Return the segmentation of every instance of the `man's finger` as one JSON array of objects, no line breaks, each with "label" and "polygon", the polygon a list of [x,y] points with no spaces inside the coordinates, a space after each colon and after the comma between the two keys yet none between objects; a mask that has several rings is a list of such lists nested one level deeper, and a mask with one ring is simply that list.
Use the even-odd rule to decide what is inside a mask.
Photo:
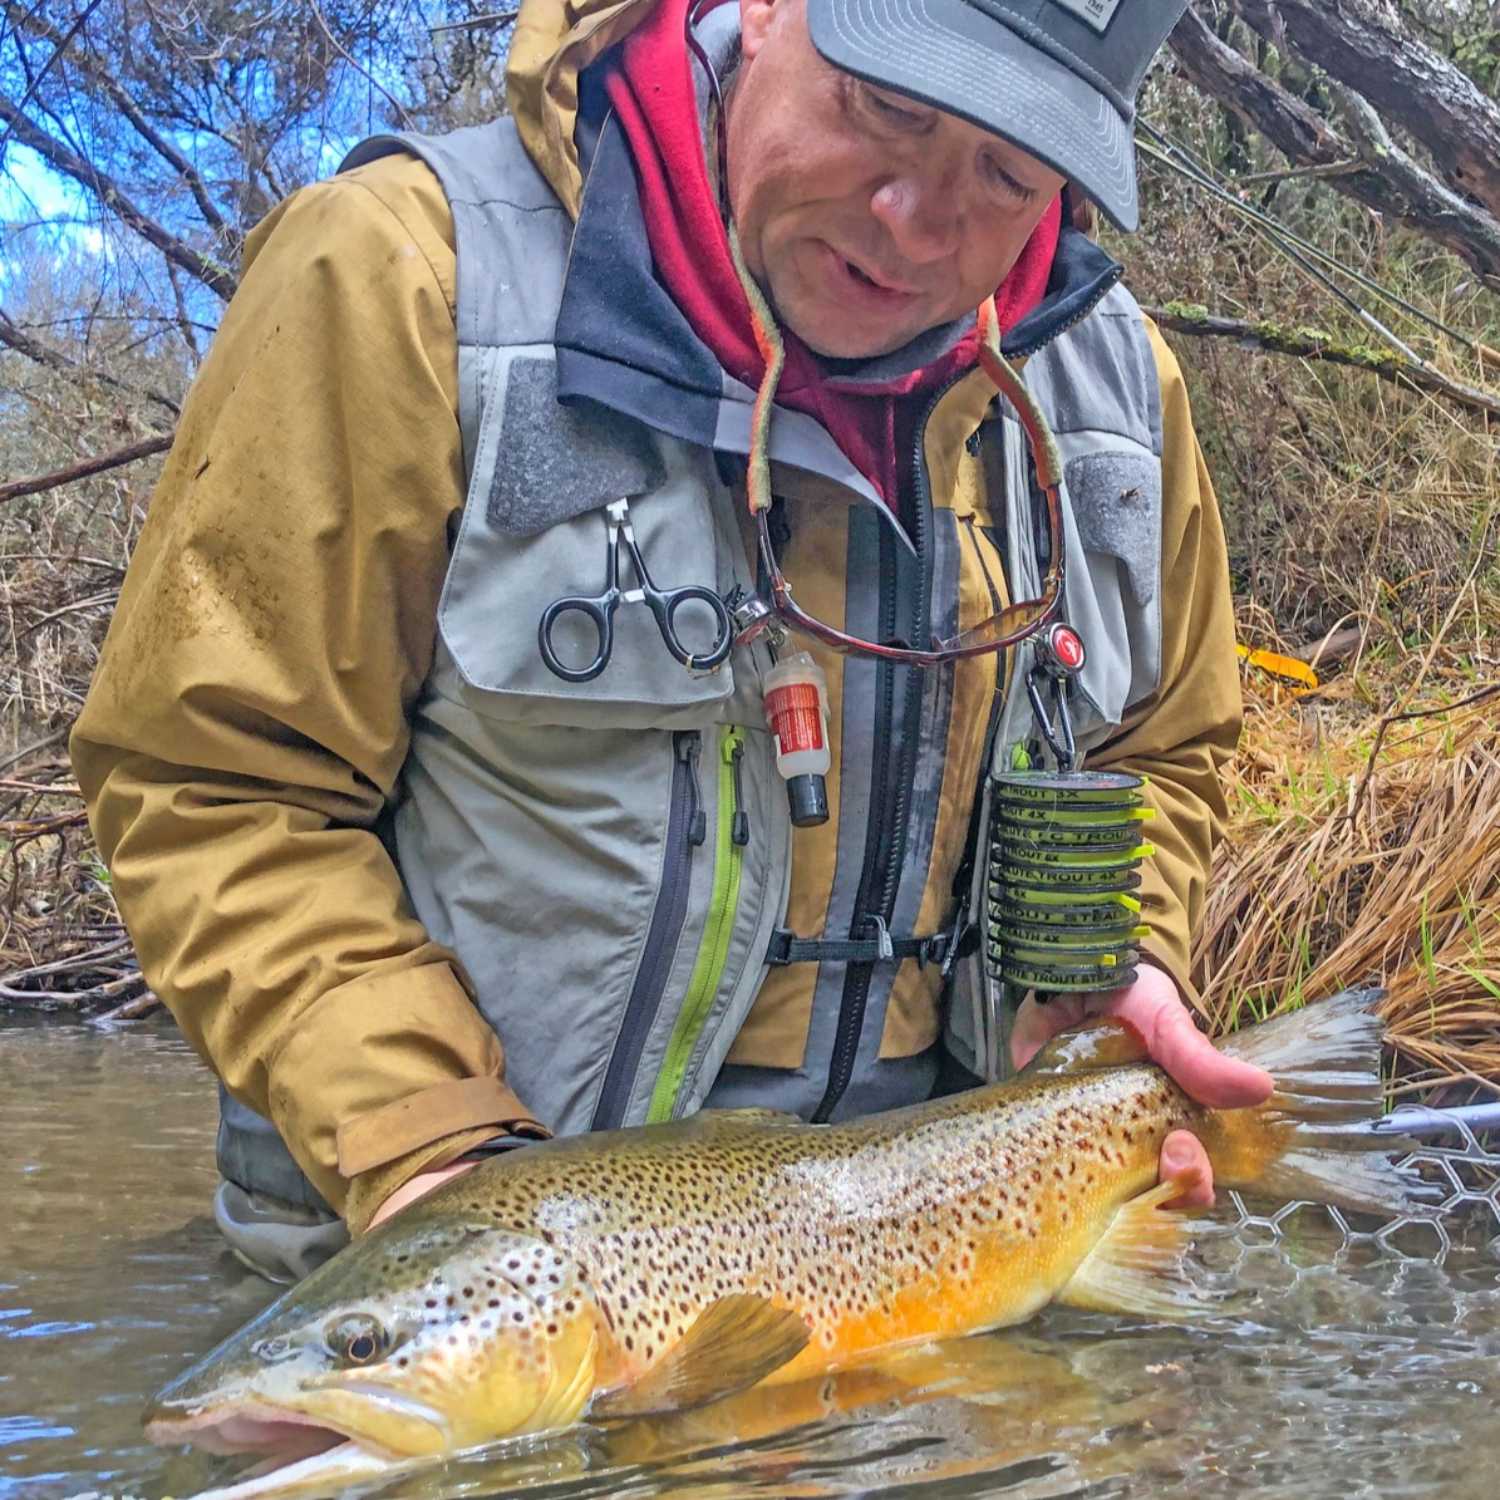
[{"label": "man's finger", "polygon": [[1134,1026],[1144,1039],[1151,1057],[1192,1098],[1208,1107],[1224,1109],[1248,1107],[1263,1102],[1275,1089],[1271,1076],[1261,1068],[1219,1052],[1194,1023],[1186,1007],[1173,997],[1134,986],[1118,993],[1106,1011]]},{"label": "man's finger", "polygon": [[1179,1188],[1179,1194],[1165,1206],[1176,1209],[1213,1207],[1214,1201],[1212,1167],[1205,1148],[1195,1135],[1185,1130],[1175,1130],[1168,1135],[1162,1145],[1159,1161],[1159,1177],[1164,1182],[1171,1182]]},{"label": "man's finger", "polygon": [[1085,1016],[1083,997],[1071,995],[1057,996],[1044,1005],[1032,994],[1027,996],[1017,1011],[1011,1030],[1010,1043],[1013,1065],[1018,1070],[1026,1066],[1040,1049],[1059,1032],[1080,1024]]}]

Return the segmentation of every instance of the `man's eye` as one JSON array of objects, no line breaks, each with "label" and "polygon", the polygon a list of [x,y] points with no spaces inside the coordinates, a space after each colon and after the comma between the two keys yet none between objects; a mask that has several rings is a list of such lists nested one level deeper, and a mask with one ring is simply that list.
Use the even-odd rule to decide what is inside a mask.
[{"label": "man's eye", "polygon": [[863,91],[865,98],[876,113],[888,122],[906,128],[920,127],[924,122],[924,116],[916,111],[904,107],[889,98],[867,87]]},{"label": "man's eye", "polygon": [[1028,201],[1036,197],[1036,190],[1025,185],[1008,172],[995,158],[986,158],[985,165],[986,176],[991,186],[1011,198],[1023,201]]}]

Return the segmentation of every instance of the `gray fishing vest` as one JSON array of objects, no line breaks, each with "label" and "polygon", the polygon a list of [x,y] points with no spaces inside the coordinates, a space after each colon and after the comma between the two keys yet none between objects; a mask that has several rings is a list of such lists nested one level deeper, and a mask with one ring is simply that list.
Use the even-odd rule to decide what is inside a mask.
[{"label": "gray fishing vest", "polygon": [[[768,941],[786,912],[793,835],[760,700],[766,648],[737,649],[715,672],[690,673],[667,654],[647,609],[621,607],[611,665],[591,682],[565,683],[543,665],[536,636],[543,608],[562,594],[599,592],[606,548],[602,506],[626,494],[642,551],[663,585],[710,582],[723,593],[755,584],[714,455],[602,408],[581,412],[557,402],[553,339],[574,226],[505,119],[439,137],[381,136],[355,149],[345,170],[397,150],[416,154],[440,179],[456,221],[459,416],[469,488],[440,603],[434,663],[414,711],[410,751],[385,831],[416,912],[433,938],[454,949],[507,1053],[507,1074],[533,1113],[561,1134],[684,1115],[703,1105],[763,981]],[[1134,300],[1116,285],[1090,314],[1030,357],[1023,376],[1051,421],[1066,463],[1067,613],[1090,647],[1074,714],[1081,749],[1105,739],[1131,706],[1157,689],[1160,670],[1161,425],[1156,367]],[[244,1187],[300,1203],[321,1203],[268,1122],[226,1097],[219,1139],[220,1171]],[[998,1077],[1003,1061],[1001,1005],[975,956],[954,971],[945,1034],[948,1047],[972,1072]],[[1033,538],[1036,508],[1020,426],[1009,415],[985,429],[999,438],[1007,537]],[[884,1003],[870,1006],[850,1109],[910,1103],[916,1075],[876,1061]],[[807,1071],[759,1070],[759,1103],[807,1113],[820,1090],[817,1003]],[[1034,734],[1025,693],[1008,693],[995,743],[996,765]],[[1041,580],[1035,547],[1010,544],[1011,597],[1035,597]],[[934,529],[934,577],[955,577],[959,527],[945,510]],[[969,904],[977,916],[983,882],[975,878]]]}]

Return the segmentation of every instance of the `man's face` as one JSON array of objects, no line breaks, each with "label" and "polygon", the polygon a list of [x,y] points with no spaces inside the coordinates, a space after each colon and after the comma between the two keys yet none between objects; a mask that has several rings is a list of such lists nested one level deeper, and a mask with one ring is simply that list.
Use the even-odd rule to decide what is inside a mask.
[{"label": "man's face", "polygon": [[1065,179],[1028,154],[967,122],[860,81],[825,62],[811,43],[803,0],[741,0],[743,60],[728,102],[727,142],[730,197],[748,269],[771,300],[781,320],[821,355],[862,359],[893,351],[917,335],[975,309],[1002,281]]}]

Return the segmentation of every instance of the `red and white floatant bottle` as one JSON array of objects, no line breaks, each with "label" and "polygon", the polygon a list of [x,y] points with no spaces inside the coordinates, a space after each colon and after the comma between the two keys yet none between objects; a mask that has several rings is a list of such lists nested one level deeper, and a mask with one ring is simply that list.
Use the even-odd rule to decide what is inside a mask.
[{"label": "red and white floatant bottle", "polygon": [[777,771],[786,781],[791,822],[798,827],[815,826],[827,822],[829,814],[825,779],[831,763],[828,745],[828,706],[826,677],[810,653],[802,651],[784,655],[765,677],[763,699],[767,723],[775,742]]}]

